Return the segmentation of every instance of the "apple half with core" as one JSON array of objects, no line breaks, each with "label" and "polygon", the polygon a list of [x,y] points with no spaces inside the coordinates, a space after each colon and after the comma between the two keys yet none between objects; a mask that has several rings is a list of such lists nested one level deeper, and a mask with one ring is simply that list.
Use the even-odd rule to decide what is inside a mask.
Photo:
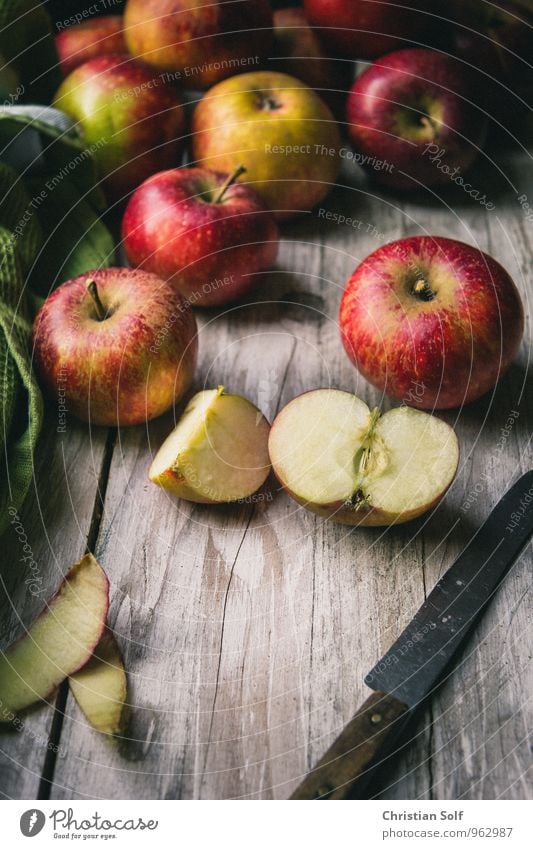
[{"label": "apple half with core", "polygon": [[273,215],[252,187],[234,182],[246,169],[241,166],[231,176],[199,168],[181,168],[158,173],[143,183],[130,198],[122,223],[123,245],[130,264],[153,272],[170,281],[192,305],[211,306],[224,304],[244,296],[258,279],[258,272],[266,271],[274,265],[278,253],[279,231]]},{"label": "apple half with core", "polygon": [[0,655],[0,690],[2,706],[15,714],[37,701],[48,698],[65,678],[75,673],[89,661],[104,632],[109,601],[109,585],[106,575],[92,555],[87,554],[71,568],[56,594],[24,635]]},{"label": "apple half with core", "polygon": [[182,152],[185,120],[181,102],[173,89],[163,77],[127,56],[114,54],[96,57],[76,68],[64,81],[56,93],[53,105],[64,112],[75,122],[87,146],[91,151],[103,179],[103,188],[110,199],[119,201],[150,175],[178,163]]},{"label": "apple half with core", "polygon": [[415,236],[384,245],[368,256],[356,269],[348,282],[341,301],[339,321],[344,346],[352,361],[367,380],[390,396],[412,406],[427,409],[453,408],[475,400],[493,388],[517,354],[523,333],[524,314],[520,295],[510,276],[498,262],[480,250],[461,242],[441,237]]},{"label": "apple half with core", "polygon": [[249,497],[261,487],[271,471],[267,445],[270,427],[265,417],[251,402],[239,395],[225,394],[223,386],[216,389],[199,392],[192,398],[178,424],[162,445],[153,461],[149,471],[149,480],[181,498],[198,503],[218,503],[238,501]]},{"label": "apple half with core", "polygon": [[233,77],[218,84],[206,93],[194,111],[192,133],[193,157],[196,163],[211,169],[232,173],[246,157],[246,180],[263,198],[278,219],[287,219],[303,211],[308,211],[323,199],[335,184],[340,168],[340,138],[338,126],[330,110],[315,91],[296,78],[276,72],[253,72]]},{"label": "apple half with core", "polygon": [[[435,50],[413,48],[390,53],[376,61],[357,78],[348,96],[347,105],[348,134],[356,150],[368,164],[364,167],[376,180],[393,188],[410,189],[440,185],[464,184],[463,175],[477,156],[485,138],[487,121],[485,115],[472,102],[469,77],[460,61]],[[372,168],[377,159],[389,163],[389,168]]]},{"label": "apple half with core", "polygon": [[60,396],[69,412],[95,425],[129,425],[142,423],[162,414],[184,395],[193,380],[197,356],[197,328],[192,309],[171,284],[148,272],[123,268],[108,268],[94,271],[63,283],[48,297],[37,314],[33,329],[34,362],[41,386],[55,403]]},{"label": "apple half with core", "polygon": [[381,415],[378,409],[372,410],[361,400],[350,393],[334,389],[319,389],[299,395],[281,411],[273,423],[269,439],[269,452],[273,470],[283,488],[300,504],[318,515],[344,524],[377,526],[402,523],[421,515],[438,504],[455,477],[459,458],[458,441],[453,429],[436,417],[408,407],[394,409]]}]

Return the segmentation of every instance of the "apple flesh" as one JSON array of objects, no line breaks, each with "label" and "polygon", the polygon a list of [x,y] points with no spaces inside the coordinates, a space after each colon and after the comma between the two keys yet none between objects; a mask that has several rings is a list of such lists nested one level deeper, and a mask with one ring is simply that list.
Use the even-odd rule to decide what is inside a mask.
[{"label": "apple flesh", "polygon": [[60,587],[58,592],[24,635],[7,649],[0,657],[0,692],[3,706],[15,714],[37,701],[47,699],[67,676],[71,676],[87,663],[103,635],[108,608],[109,584],[104,572],[92,555],[87,554],[71,568]]},{"label": "apple flesh", "polygon": [[272,268],[278,254],[279,232],[273,214],[254,190],[245,184],[237,184],[233,181],[244,169],[238,169],[233,176],[198,168],[184,168],[161,172],[148,179],[133,193],[125,212],[122,225],[123,245],[130,264],[153,272],[170,281],[193,306],[212,306],[224,304],[246,295],[258,279],[257,273]]},{"label": "apple flesh", "polygon": [[124,706],[127,695],[127,680],[119,648],[112,632],[106,629],[91,659],[78,671],[69,676],[69,687],[80,708],[93,728],[101,733],[112,735],[118,734],[122,726]]},{"label": "apple flesh", "polygon": [[268,0],[247,0],[243,2],[228,2],[224,0],[165,0],[128,0],[124,15],[126,41],[131,55],[159,69],[173,72],[184,87],[192,89],[205,89],[225,78],[240,72],[267,55],[272,39],[272,13]]},{"label": "apple flesh", "polygon": [[[377,181],[394,188],[415,190],[425,186],[452,185],[451,177],[460,179],[478,155],[486,134],[486,117],[471,101],[470,78],[459,61],[434,50],[424,49],[405,49],[386,55],[375,62],[358,77],[348,96],[347,105],[348,134],[356,150],[368,164],[365,168]],[[371,166],[377,159],[389,163],[390,167],[376,170]]]},{"label": "apple flesh", "polygon": [[122,17],[118,15],[110,15],[88,20],[62,30],[55,38],[55,43],[60,62],[61,71],[65,77],[83,63],[98,56],[112,54],[127,54],[127,48],[124,38]]},{"label": "apple flesh", "polygon": [[261,195],[278,219],[287,219],[303,211],[308,211],[322,200],[335,184],[340,168],[340,139],[338,126],[329,108],[311,88],[291,76],[274,72],[255,72],[239,75],[220,83],[204,95],[193,115],[192,139],[194,160],[205,167],[232,173],[239,165],[246,150],[247,182]]},{"label": "apple flesh", "polygon": [[179,161],[183,149],[184,113],[180,100],[165,79],[127,56],[109,55],[92,59],[75,69],[63,82],[55,96],[53,105],[67,114],[76,124],[94,158],[103,179],[103,187],[109,199],[119,201],[148,177],[162,169],[172,167]]},{"label": "apple flesh", "polygon": [[439,419],[409,407],[400,407],[381,415],[378,409],[371,411],[363,401],[350,393],[333,389],[320,389],[305,393],[292,401],[282,410],[273,423],[269,440],[269,452],[273,469],[282,487],[300,504],[318,515],[344,524],[380,526],[406,522],[428,511],[440,501],[455,477],[459,456],[458,442],[454,431]]},{"label": "apple flesh", "polygon": [[202,391],[192,398],[176,427],[162,445],[151,465],[149,472],[149,480],[181,498],[198,503],[217,503],[238,501],[249,497],[262,486],[269,474],[270,466],[267,444],[270,427],[262,413],[249,401],[241,396],[224,393],[223,386],[216,389]]},{"label": "apple flesh", "polygon": [[33,331],[34,363],[42,388],[56,404],[60,394],[68,411],[82,419],[97,425],[127,425],[140,424],[165,412],[187,391],[193,379],[197,356],[197,327],[191,308],[171,284],[147,272],[122,268],[107,268],[82,275],[59,286],[46,300],[36,316]]},{"label": "apple flesh", "polygon": [[367,380],[393,398],[423,409],[453,408],[475,400],[492,389],[516,356],[523,334],[524,314],[520,295],[508,273],[491,257],[470,245],[441,237],[417,236],[386,244],[371,254],[356,268],[346,287],[341,301],[339,321],[344,346],[352,361]]}]

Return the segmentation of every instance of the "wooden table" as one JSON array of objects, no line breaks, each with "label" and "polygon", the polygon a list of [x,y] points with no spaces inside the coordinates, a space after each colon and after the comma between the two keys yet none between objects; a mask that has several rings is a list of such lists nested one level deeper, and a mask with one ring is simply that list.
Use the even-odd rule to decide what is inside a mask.
[{"label": "wooden table", "polygon": [[[87,427],[69,418],[66,433],[57,433],[57,413],[51,405],[36,464],[35,485],[20,518],[42,575],[42,596],[28,591],[20,541],[12,530],[2,544],[1,636],[4,647],[26,626],[60,582],[62,574],[90,545],[112,581],[110,621],[118,636],[129,675],[131,712],[125,739],[115,744],[92,731],[64,687],[55,701],[27,712],[19,729],[3,727],[0,736],[0,792],[10,798],[285,798],[332,741],[367,693],[362,676],[396,637],[503,491],[531,465],[532,398],[529,342],[524,341],[519,358],[493,396],[442,417],[457,427],[462,453],[458,478],[440,508],[417,522],[391,529],[351,529],[327,523],[300,509],[272,483],[259,500],[235,506],[205,507],[174,501],[147,481],[150,458],[172,426],[173,416],[119,432]],[[330,385],[354,391],[369,403],[391,406],[354,371],[340,345],[336,314],[344,284],[356,264],[379,245],[409,234],[428,233],[460,238],[490,252],[510,270],[528,304],[531,298],[531,243],[533,228],[517,198],[525,192],[533,203],[530,156],[499,153],[497,165],[486,154],[472,174],[472,185],[484,189],[497,208],[489,213],[460,190],[410,199],[376,190],[346,161],[341,183],[321,207],[357,219],[355,226],[328,222],[317,209],[285,227],[278,268],[263,279],[253,299],[226,310],[198,313],[201,353],[195,388],[223,385],[254,400],[270,418],[293,397],[307,389]],[[434,697],[420,719],[415,738],[375,793],[390,799],[527,798],[531,679],[527,638],[531,548],[516,563],[460,658],[458,669]]]}]

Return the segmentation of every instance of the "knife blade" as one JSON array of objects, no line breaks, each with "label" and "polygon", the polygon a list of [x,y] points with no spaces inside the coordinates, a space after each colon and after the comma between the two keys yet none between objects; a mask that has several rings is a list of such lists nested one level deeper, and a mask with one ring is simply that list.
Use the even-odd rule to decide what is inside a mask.
[{"label": "knife blade", "polygon": [[377,765],[387,759],[421,703],[429,696],[450,666],[453,656],[477,621],[518,555],[533,532],[533,470],[523,475],[504,495],[450,568],[438,582],[402,634],[366,676],[365,683],[374,690],[327,752],[294,792],[290,799],[335,799],[362,798]]}]

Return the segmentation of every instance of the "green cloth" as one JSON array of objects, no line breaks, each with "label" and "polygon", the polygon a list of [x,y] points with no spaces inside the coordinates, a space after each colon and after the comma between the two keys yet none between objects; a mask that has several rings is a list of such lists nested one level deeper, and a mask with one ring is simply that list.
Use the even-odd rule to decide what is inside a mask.
[{"label": "green cloth", "polygon": [[30,98],[46,103],[51,100],[58,82],[57,58],[48,17],[42,6],[34,0],[0,0],[0,64],[8,63],[0,72],[0,491],[0,536],[14,515],[7,512],[11,506],[18,512],[31,485],[35,447],[43,419],[43,401],[31,364],[31,325],[35,310],[54,287],[72,277],[90,270],[112,264],[114,255],[113,239],[100,217],[105,205],[98,183],[94,161],[67,116],[44,106],[20,105]]},{"label": "green cloth", "polygon": [[31,369],[29,345],[31,330],[31,319],[25,285],[26,276],[37,255],[42,239],[37,218],[31,217],[18,238],[14,231],[29,208],[30,199],[12,168],[0,163],[0,274],[0,409],[1,423],[0,440],[1,446],[0,469],[0,534],[9,521],[8,507],[12,506],[18,511],[25,497],[32,479],[34,449],[42,422],[43,408],[41,393]]}]

